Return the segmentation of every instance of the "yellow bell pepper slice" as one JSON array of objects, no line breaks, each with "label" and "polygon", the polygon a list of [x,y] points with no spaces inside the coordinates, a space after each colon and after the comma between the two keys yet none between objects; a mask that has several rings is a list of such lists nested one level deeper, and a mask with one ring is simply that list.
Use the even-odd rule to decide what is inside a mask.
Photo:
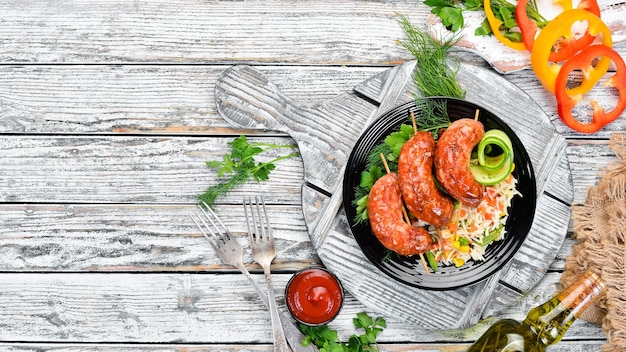
[{"label": "yellow bell pepper slice", "polygon": [[484,0],[484,9],[488,22],[493,33],[496,38],[502,43],[508,47],[517,50],[526,50],[526,45],[522,42],[516,42],[512,41],[504,36],[500,31],[500,27],[504,22],[496,18],[490,5],[490,0]]},{"label": "yellow bell pepper slice", "polygon": [[[572,25],[578,21],[587,21],[587,32],[591,35],[595,37],[602,33],[602,43],[609,48],[612,47],[612,41],[610,29],[607,26],[598,16],[588,11],[581,9],[571,9],[561,13],[544,28],[537,37],[532,50],[530,58],[532,67],[536,75],[546,89],[554,94],[556,79],[561,68],[561,65],[557,63],[551,63],[549,59],[553,44],[562,37],[569,38],[573,36],[571,29]],[[596,66],[585,73],[585,77],[580,85],[568,91],[570,95],[584,94],[591,90],[600,77],[604,75],[608,70],[611,60],[607,57],[602,57]]]}]

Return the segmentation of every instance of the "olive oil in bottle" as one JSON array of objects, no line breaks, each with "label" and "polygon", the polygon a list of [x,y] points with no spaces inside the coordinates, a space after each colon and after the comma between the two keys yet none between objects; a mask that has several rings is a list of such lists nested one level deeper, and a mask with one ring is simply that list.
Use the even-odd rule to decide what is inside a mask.
[{"label": "olive oil in bottle", "polygon": [[523,322],[510,319],[505,319],[495,322],[466,352],[536,352],[545,351],[546,346],[559,342],[568,329],[579,315],[598,297],[604,293],[605,285],[595,273],[587,271],[567,288],[545,303],[530,310]]}]

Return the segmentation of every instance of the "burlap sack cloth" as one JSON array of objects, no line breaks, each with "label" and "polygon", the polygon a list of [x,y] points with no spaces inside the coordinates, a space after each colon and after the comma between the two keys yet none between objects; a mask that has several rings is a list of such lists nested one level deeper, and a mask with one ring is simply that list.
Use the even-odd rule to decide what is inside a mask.
[{"label": "burlap sack cloth", "polygon": [[576,204],[572,205],[573,234],[576,242],[570,255],[566,260],[565,269],[561,277],[561,283],[567,285],[589,268],[601,276],[607,287],[607,293],[583,313],[581,319],[601,324],[608,341],[602,347],[602,351],[626,351],[626,134],[612,134],[609,147],[616,155],[618,160],[608,165],[597,185],[589,188],[585,204]]}]

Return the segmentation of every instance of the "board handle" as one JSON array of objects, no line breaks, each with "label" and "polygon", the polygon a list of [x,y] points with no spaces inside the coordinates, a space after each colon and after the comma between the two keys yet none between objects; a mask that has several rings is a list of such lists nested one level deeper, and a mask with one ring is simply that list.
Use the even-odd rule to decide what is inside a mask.
[{"label": "board handle", "polygon": [[225,120],[235,127],[280,131],[288,133],[293,129],[299,108],[295,102],[280,91],[278,87],[267,79],[261,72],[251,66],[243,65],[237,65],[226,70],[217,80],[215,91],[215,99],[218,111]]}]

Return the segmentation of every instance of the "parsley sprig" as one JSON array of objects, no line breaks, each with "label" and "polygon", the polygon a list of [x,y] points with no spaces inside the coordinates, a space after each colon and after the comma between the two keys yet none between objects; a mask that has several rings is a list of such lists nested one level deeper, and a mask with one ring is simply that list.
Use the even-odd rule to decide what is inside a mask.
[{"label": "parsley sprig", "polygon": [[208,161],[205,165],[217,170],[221,182],[210,187],[202,194],[197,197],[200,201],[205,202],[208,206],[212,206],[216,199],[224,195],[236,187],[240,186],[253,179],[258,182],[264,180],[268,180],[270,172],[276,168],[275,162],[301,155],[296,152],[280,156],[268,161],[258,162],[253,158],[262,153],[275,149],[296,149],[296,146],[288,145],[281,145],[268,143],[249,142],[244,134],[227,143],[231,146],[231,154],[224,154],[222,161]]},{"label": "parsley sprig", "polygon": [[464,27],[464,21],[463,12],[467,10],[478,10],[483,8],[482,0],[463,0],[459,1],[455,0],[425,0],[424,4],[431,7],[431,13],[437,15],[442,20],[442,24],[448,29],[455,32]]},{"label": "parsley sprig", "polygon": [[[464,27],[464,18],[463,13],[466,11],[484,11],[484,0],[424,0],[424,4],[431,8],[431,12],[440,18],[444,27],[453,32],[456,32]],[[503,22],[501,28],[503,35],[512,41],[521,42],[521,33],[515,28],[519,27],[515,15],[515,4],[505,0],[491,0],[491,7],[496,18]],[[549,22],[539,12],[537,7],[536,0],[529,0],[527,8],[527,12],[531,20],[535,21],[541,29]],[[474,35],[479,36],[489,36],[493,34],[492,30],[486,18],[485,18],[479,27],[475,29]]]},{"label": "parsley sprig", "polygon": [[375,351],[379,350],[376,340],[378,335],[387,326],[384,318],[380,317],[374,319],[364,312],[360,312],[353,320],[354,327],[364,330],[360,335],[352,334],[346,344],[339,339],[337,331],[331,329],[326,325],[312,327],[301,324],[299,326],[305,337],[301,345],[308,346],[312,343],[318,347],[320,352],[354,352]]}]

